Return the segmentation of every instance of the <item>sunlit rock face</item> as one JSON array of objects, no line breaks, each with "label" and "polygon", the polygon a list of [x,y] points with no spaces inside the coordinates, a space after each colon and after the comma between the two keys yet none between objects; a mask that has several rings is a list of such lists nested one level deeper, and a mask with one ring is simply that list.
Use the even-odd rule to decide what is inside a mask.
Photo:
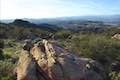
[{"label": "sunlit rock face", "polygon": [[120,40],[120,34],[116,34],[112,36],[112,39],[115,39]]},{"label": "sunlit rock face", "polygon": [[[16,70],[17,76],[17,80],[104,80],[104,71],[101,65],[95,61],[87,58],[80,58],[77,56],[71,53],[70,53],[64,49],[57,45],[49,42],[47,40],[43,40],[35,43],[31,43],[27,44],[26,49],[21,52],[21,56],[20,56]],[[31,45],[28,44],[32,44],[32,48]]]}]

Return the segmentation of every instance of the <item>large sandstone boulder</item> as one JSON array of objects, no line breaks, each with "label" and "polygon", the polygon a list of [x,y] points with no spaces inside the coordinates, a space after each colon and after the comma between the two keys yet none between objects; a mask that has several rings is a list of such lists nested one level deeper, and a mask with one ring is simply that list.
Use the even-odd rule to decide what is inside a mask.
[{"label": "large sandstone boulder", "polygon": [[[19,60],[16,73],[17,73],[17,80],[104,80],[104,71],[101,65],[95,61],[90,59],[84,58],[80,58],[73,54],[68,52],[64,49],[57,45],[49,43],[47,40],[43,40],[43,41],[38,42],[34,44],[33,45],[30,49],[30,52],[28,49],[28,51],[26,50],[21,53],[22,55]],[[28,47],[30,46],[25,46]]]}]

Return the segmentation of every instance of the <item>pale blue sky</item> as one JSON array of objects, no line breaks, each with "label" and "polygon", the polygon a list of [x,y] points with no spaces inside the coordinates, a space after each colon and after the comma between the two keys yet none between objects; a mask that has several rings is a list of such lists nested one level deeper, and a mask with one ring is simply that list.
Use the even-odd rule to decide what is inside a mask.
[{"label": "pale blue sky", "polygon": [[55,17],[72,16],[78,16],[95,15],[109,15],[120,14],[120,0],[0,0],[1,1],[0,4],[1,11],[0,12],[0,19],[7,19],[24,18],[48,18]]}]

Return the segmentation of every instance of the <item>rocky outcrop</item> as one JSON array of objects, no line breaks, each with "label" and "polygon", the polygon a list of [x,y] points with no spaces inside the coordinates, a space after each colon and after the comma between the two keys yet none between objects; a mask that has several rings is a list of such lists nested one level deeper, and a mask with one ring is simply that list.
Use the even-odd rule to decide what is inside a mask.
[{"label": "rocky outcrop", "polygon": [[116,35],[112,36],[112,39],[115,39],[120,40],[120,34],[114,34]]},{"label": "rocky outcrop", "polygon": [[26,48],[21,53],[20,60],[19,58],[18,64],[16,70],[17,76],[17,80],[104,80],[104,71],[101,65],[95,61],[87,58],[80,58],[73,54],[66,51],[66,50],[55,44],[50,43],[46,40],[44,40],[33,44],[32,46],[32,48],[30,43],[25,46]]},{"label": "rocky outcrop", "polygon": [[[36,65],[34,61],[31,56],[30,56],[28,51],[22,51],[22,53],[19,59],[19,61],[16,72],[17,74],[17,80],[37,80],[36,71]],[[32,75],[32,76],[31,77],[31,75]]]}]

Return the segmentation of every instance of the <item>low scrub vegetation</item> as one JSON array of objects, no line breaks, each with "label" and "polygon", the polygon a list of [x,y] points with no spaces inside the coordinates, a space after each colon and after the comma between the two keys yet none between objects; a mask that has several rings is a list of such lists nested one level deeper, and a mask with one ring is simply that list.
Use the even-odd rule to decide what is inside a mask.
[{"label": "low scrub vegetation", "polygon": [[53,32],[43,31],[37,28],[33,29],[35,28],[18,27],[9,25],[1,24],[0,27],[0,66],[0,80],[14,80],[15,78],[14,74],[13,74],[15,67],[17,63],[19,53],[22,48],[23,42],[26,39],[33,39],[37,37],[49,39],[49,40],[54,42],[54,43],[58,44],[66,49],[71,52],[81,57],[85,57],[90,58],[96,60],[102,64],[104,66],[106,74],[107,74],[106,80],[119,80],[120,78],[120,72],[119,70],[115,71],[114,72],[111,68],[112,63],[116,62],[116,61],[120,62],[120,41],[111,38],[113,35],[120,32],[120,29],[115,27],[102,29],[103,31],[98,32],[90,31],[84,30],[86,31],[75,32],[73,31],[63,30],[55,32]]}]

